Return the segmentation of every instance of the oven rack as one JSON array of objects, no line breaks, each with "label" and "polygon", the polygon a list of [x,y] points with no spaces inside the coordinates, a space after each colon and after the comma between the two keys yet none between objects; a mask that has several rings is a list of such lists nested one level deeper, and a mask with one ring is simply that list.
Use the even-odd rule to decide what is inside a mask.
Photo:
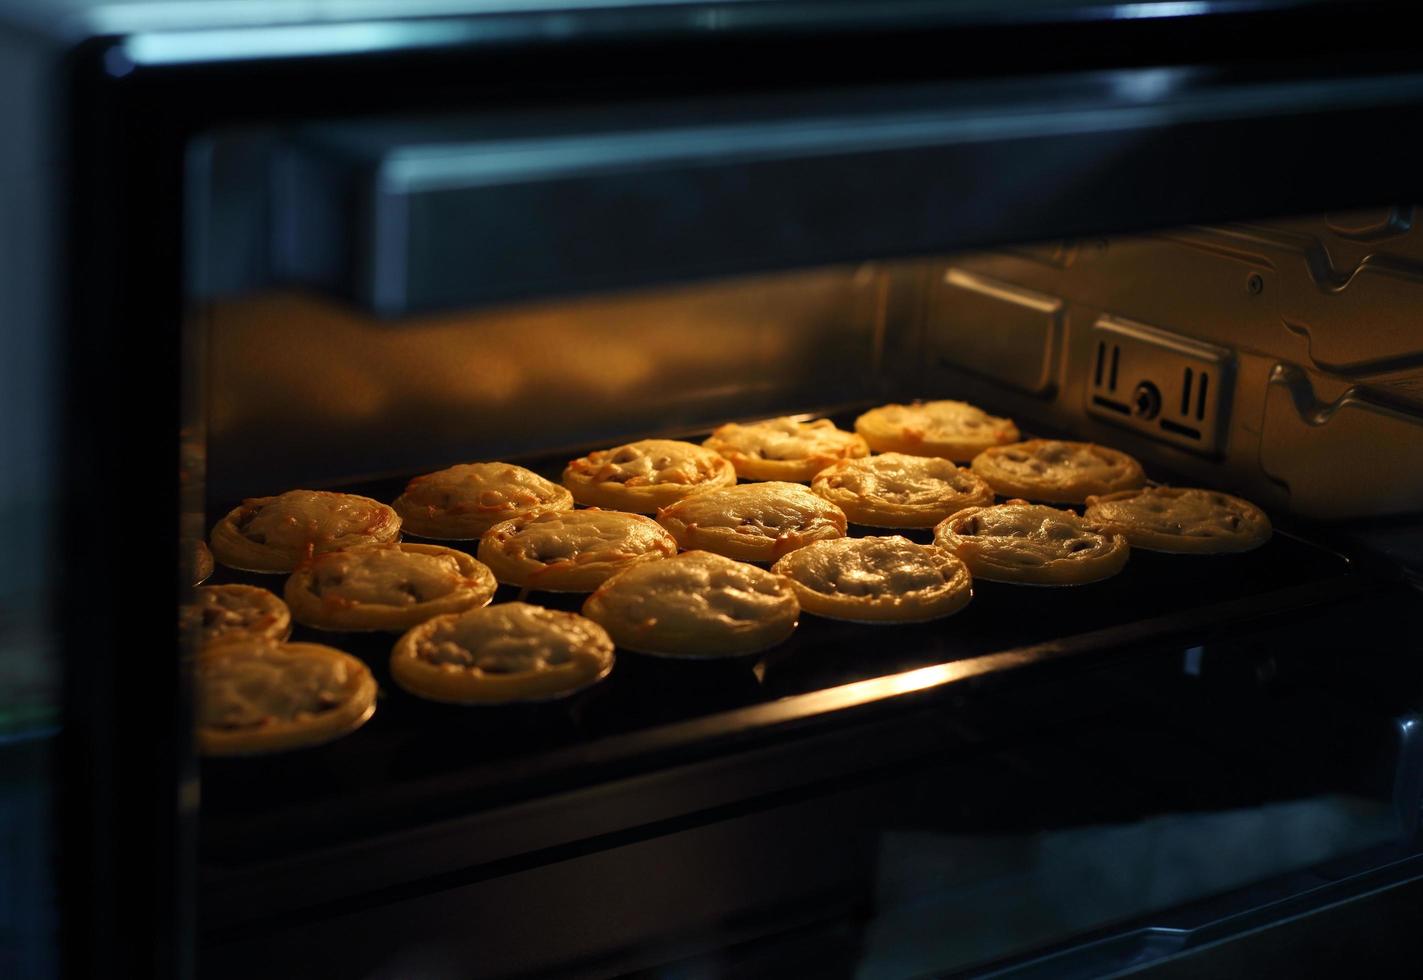
[{"label": "oven rack", "polygon": [[[1066,588],[1042,588],[977,581],[968,608],[947,619],[922,624],[870,625],[827,620],[806,613],[789,641],[760,655],[723,661],[668,660],[619,651],[616,667],[604,683],[559,702],[495,707],[450,706],[416,698],[392,683],[387,662],[396,633],[328,633],[296,624],[292,640],[328,643],[358,656],[371,667],[382,690],[375,716],[361,730],[326,745],[270,756],[202,761],[201,859],[213,867],[240,866],[514,804],[717,755],[887,710],[895,703],[1030,668],[1078,666],[1138,647],[1175,645],[1186,648],[1246,623],[1359,596],[1370,588],[1370,578],[1343,555],[1279,527],[1269,543],[1250,553],[1215,556],[1177,556],[1134,550],[1124,572],[1103,582]],[[331,487],[388,502],[400,494],[410,474]],[[509,459],[556,481],[573,450]],[[210,583],[247,582],[280,591],[284,577],[237,572],[219,565]],[[527,601],[577,611],[585,596],[531,592]],[[851,535],[900,533],[920,542],[933,540],[930,531],[888,531],[850,525]],[[236,504],[211,501],[208,524]],[[520,590],[500,585],[494,603],[516,599]],[[439,542],[472,553],[477,542]],[[829,415],[848,428],[854,413]]]}]

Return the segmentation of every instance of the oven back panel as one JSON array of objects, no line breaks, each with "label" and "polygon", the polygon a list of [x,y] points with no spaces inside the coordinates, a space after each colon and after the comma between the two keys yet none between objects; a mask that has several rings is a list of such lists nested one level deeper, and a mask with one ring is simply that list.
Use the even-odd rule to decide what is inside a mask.
[{"label": "oven back panel", "polygon": [[1087,240],[961,256],[926,264],[923,275],[928,296],[920,380],[909,387],[928,396],[956,395],[1003,407],[1016,415],[1126,449],[1158,467],[1212,485],[1236,488],[1278,510],[1328,520],[1423,512],[1423,241],[1412,206],[1371,211],[1260,224],[1185,228],[1144,237]]},{"label": "oven back panel", "polygon": [[210,498],[227,500],[297,485],[320,486],[483,458],[550,452],[652,434],[691,435],[727,419],[821,410],[884,398],[957,397],[1015,416],[1031,431],[1061,432],[1122,447],[1161,473],[1240,491],[1277,511],[1325,521],[1416,514],[1423,509],[1423,244],[1411,206],[1370,212],[1230,227],[1193,227],[1142,237],[1075,241],[934,259],[873,263],[418,318],[383,320],[307,292],[267,291],[211,303],[199,316],[207,328],[206,391]]}]

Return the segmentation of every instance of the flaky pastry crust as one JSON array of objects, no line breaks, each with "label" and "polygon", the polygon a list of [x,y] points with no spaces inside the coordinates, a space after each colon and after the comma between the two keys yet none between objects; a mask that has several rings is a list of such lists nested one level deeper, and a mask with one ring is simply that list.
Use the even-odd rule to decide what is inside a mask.
[{"label": "flaky pastry crust", "polygon": [[965,507],[992,504],[995,493],[982,478],[944,458],[915,456],[891,452],[859,459],[838,461],[818,473],[812,482],[812,491],[840,508],[851,523],[882,528],[931,528],[948,516]]},{"label": "flaky pastry crust", "polygon": [[677,545],[670,534],[646,516],[590,508],[586,510],[545,511],[524,515],[495,525],[481,539],[477,557],[492,570],[500,582],[525,588],[556,592],[591,592],[614,573],[639,562],[665,559],[676,553]]},{"label": "flaky pastry crust", "polygon": [[904,404],[889,404],[872,409],[855,419],[855,430],[875,452],[894,452],[920,456],[930,456],[965,462],[991,447],[1016,442],[1020,437],[1019,430],[1012,420],[991,415],[965,401],[937,400]]},{"label": "flaky pastry crust", "polygon": [[935,545],[961,558],[976,579],[1013,583],[1058,586],[1085,584],[1111,577],[1124,568],[1131,549],[1122,535],[1098,532],[1071,511],[1015,500],[996,506],[968,508],[948,518],[935,529]]},{"label": "flaky pastry crust", "polygon": [[1145,484],[1145,475],[1140,464],[1133,457],[1114,449],[1090,443],[1037,439],[986,450],[973,459],[972,468],[1001,496],[1060,503],[1082,504],[1088,496],[1136,488]]},{"label": "flaky pastry crust", "polygon": [[1270,519],[1257,506],[1240,498],[1207,489],[1163,487],[1150,487],[1107,495],[1087,497],[1086,522],[1125,536],[1134,548],[1178,554],[1200,554],[1242,552],[1262,546],[1272,535]]},{"label": "flaky pastry crust", "polygon": [[736,472],[731,462],[715,452],[692,443],[665,439],[647,439],[595,452],[570,462],[561,479],[579,504],[649,514],[702,490],[736,484]]},{"label": "flaky pastry crust", "polygon": [[803,610],[828,618],[860,622],[921,622],[946,617],[963,609],[972,597],[972,576],[963,561],[942,549],[909,541],[901,536],[852,538],[816,542],[781,558],[772,569],[789,579]]},{"label": "flaky pastry crust", "polygon": [[250,498],[227,514],[214,528],[211,537],[213,554],[225,565],[240,570],[271,573],[288,572],[316,553],[364,544],[398,540],[402,521],[392,508],[368,497],[325,491],[293,490],[277,496]]},{"label": "flaky pastry crust", "polygon": [[368,668],[358,659],[332,647],[307,643],[276,643],[261,640],[235,639],[208,646],[196,660],[197,741],[202,754],[219,756],[260,754],[325,743],[353,731],[366,722],[375,711],[376,683]]},{"label": "flaky pastry crust", "polygon": [[494,704],[555,699],[580,691],[606,677],[614,665],[614,643],[602,626],[582,616],[512,601],[460,614],[439,616],[411,629],[396,642],[390,662],[392,676],[399,686],[418,697],[459,704]]},{"label": "flaky pastry crust", "polygon": [[687,550],[708,550],[736,560],[769,562],[814,540],[844,537],[847,525],[843,511],[799,484],[780,482],[763,482],[704,491],[660,511],[657,521],[670,532],[678,545]]},{"label": "flaky pastry crust", "polygon": [[436,545],[401,542],[381,545],[368,545],[318,554],[295,571],[286,581],[284,596],[298,622],[319,629],[335,631],[403,631],[436,615],[460,612],[488,604],[498,586],[492,571],[467,553]]},{"label": "flaky pastry crust", "polygon": [[838,459],[868,456],[869,448],[860,436],[837,428],[829,418],[803,423],[787,416],[754,423],[728,423],[717,428],[703,444],[730,461],[740,477],[750,480],[763,480],[809,482],[817,472]]},{"label": "flaky pastry crust", "polygon": [[667,560],[633,567],[610,578],[585,601],[582,614],[603,625],[620,648],[658,656],[695,659],[739,656],[763,651],[786,640],[796,627],[800,608],[787,580],[769,571],[705,551],[690,551]]},{"label": "flaky pastry crust", "polygon": [[493,525],[522,513],[544,509],[570,509],[574,500],[568,490],[523,467],[503,462],[479,462],[458,465],[413,478],[392,505],[401,516],[405,532],[420,536],[444,540],[477,540]]}]

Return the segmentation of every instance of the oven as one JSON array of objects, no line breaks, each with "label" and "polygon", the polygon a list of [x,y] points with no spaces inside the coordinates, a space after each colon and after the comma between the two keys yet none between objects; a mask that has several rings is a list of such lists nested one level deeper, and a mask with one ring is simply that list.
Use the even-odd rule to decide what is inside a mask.
[{"label": "oven", "polygon": [[[4,582],[6,810],[14,815],[9,920],[15,975],[265,977],[1096,975],[1374,969],[1418,953],[1423,789],[1423,597],[1423,245],[1411,135],[1423,113],[1423,74],[1402,3],[1241,3],[482,2],[0,6],[7,182],[4,508],[13,526]],[[389,674],[391,634],[296,631],[293,640],[331,643],[367,664],[381,690],[369,723],[330,744],[251,757],[202,757],[193,743],[195,648],[174,635],[175,608],[192,601],[195,547],[241,501],[300,487],[395,500],[411,477],[464,461],[508,460],[554,480],[582,453],[648,436],[699,441],[727,421],[828,418],[846,430],[873,405],[947,397],[1014,419],[1024,436],[1090,441],[1132,454],[1155,482],[1237,493],[1270,514],[1270,542],[1238,556],[1176,556],[1136,549],[1115,578],[1057,590],[977,581],[967,609],[929,624],[869,625],[802,615],[792,639],[752,657],[694,663],[621,651],[608,679],[565,700],[493,707],[441,705],[409,695]],[[495,597],[576,613],[583,598],[500,586]],[[219,565],[210,583],[281,584]]]}]

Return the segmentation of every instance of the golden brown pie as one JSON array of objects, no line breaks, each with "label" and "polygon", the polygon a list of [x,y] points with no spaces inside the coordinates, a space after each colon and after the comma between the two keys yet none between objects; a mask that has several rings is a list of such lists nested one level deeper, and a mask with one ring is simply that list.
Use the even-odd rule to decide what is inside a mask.
[{"label": "golden brown pie", "polygon": [[318,629],[340,631],[405,630],[436,615],[463,611],[488,604],[498,585],[491,570],[464,552],[436,545],[401,542],[388,544],[366,545],[318,554],[295,571],[286,582],[284,596],[298,622]]},{"label": "golden brown pie", "polygon": [[1248,501],[1212,490],[1188,488],[1151,487],[1088,498],[1085,519],[1088,523],[1125,536],[1134,548],[1171,553],[1192,554],[1242,552],[1256,548],[1268,541],[1272,533],[1271,523],[1263,511]]},{"label": "golden brown pie", "polygon": [[206,543],[201,540],[194,540],[192,552],[192,572],[191,577],[194,585],[200,584],[208,579],[213,573],[215,569],[213,555]]},{"label": "golden brown pie", "polygon": [[931,528],[951,514],[966,507],[992,504],[995,493],[982,478],[944,458],[909,455],[891,452],[859,459],[838,461],[818,473],[812,482],[812,491],[840,508],[851,522],[872,527],[899,528]]},{"label": "golden brown pie", "polygon": [[843,537],[848,523],[842,510],[798,484],[782,482],[763,482],[704,491],[660,511],[657,521],[670,532],[678,545],[687,550],[705,549],[737,560],[769,562],[814,540]]},{"label": "golden brown pie", "polygon": [[251,755],[319,744],[345,735],[364,724],[374,713],[377,687],[371,672],[360,660],[332,647],[307,643],[276,643],[268,640],[230,639],[206,648],[196,659],[196,730],[199,749],[205,755]]},{"label": "golden brown pie", "polygon": [[963,561],[939,548],[915,543],[898,535],[819,541],[791,553],[777,561],[772,570],[789,579],[803,610],[828,618],[861,622],[921,622],[949,616],[967,606],[972,594],[972,579]]},{"label": "golden brown pie", "polygon": [[500,582],[525,588],[556,592],[591,592],[614,573],[639,562],[666,559],[677,552],[676,542],[662,527],[646,516],[590,508],[586,510],[540,511],[497,524],[486,533],[479,544],[478,558],[491,569]]},{"label": "golden brown pie", "polygon": [[867,456],[869,450],[861,436],[838,429],[828,418],[805,423],[787,416],[749,424],[729,423],[718,427],[703,444],[730,461],[740,477],[750,480],[773,480],[809,482],[817,472],[836,460]]},{"label": "golden brown pie", "polygon": [[493,704],[554,699],[572,694],[605,678],[614,665],[614,646],[604,627],[578,614],[548,609],[520,602],[508,602],[464,613],[439,616],[413,628],[396,642],[390,662],[392,676],[398,685],[412,694],[431,700],[464,704]]},{"label": "golden brown pie", "polygon": [[218,561],[235,569],[259,572],[289,572],[315,553],[369,543],[393,541],[399,537],[401,519],[389,506],[363,496],[325,491],[293,490],[277,496],[248,499],[218,522],[211,535],[212,549]]},{"label": "golden brown pie", "polygon": [[570,462],[562,475],[563,482],[578,503],[589,506],[649,514],[702,490],[736,484],[736,471],[729,461],[711,450],[687,442],[664,439],[647,439],[592,453]]},{"label": "golden brown pie", "polygon": [[194,638],[202,646],[230,639],[240,638],[280,642],[286,640],[291,632],[292,616],[285,602],[267,589],[241,584],[224,584],[195,588],[193,603],[183,606],[180,616],[184,626],[195,631]]},{"label": "golden brown pie", "polygon": [[874,451],[936,457],[967,462],[989,447],[1016,442],[1020,437],[1018,429],[1012,420],[993,416],[966,402],[947,400],[890,404],[871,409],[856,419],[855,430]]},{"label": "golden brown pie", "polygon": [[393,507],[400,514],[405,532],[423,537],[447,540],[476,540],[493,525],[522,513],[542,509],[567,509],[573,506],[573,496],[564,488],[525,468],[502,462],[483,462],[457,465],[410,480],[403,494],[394,501]]},{"label": "golden brown pie", "polygon": [[1037,439],[989,449],[974,458],[971,468],[1001,496],[1060,503],[1082,504],[1089,495],[1102,494],[1140,487],[1145,483],[1145,475],[1140,464],[1131,456],[1110,448],[1090,443]]},{"label": "golden brown pie", "polygon": [[635,566],[615,575],[596,590],[583,605],[583,614],[606,628],[620,648],[665,657],[700,659],[738,656],[762,651],[786,640],[797,626],[799,608],[794,592],[783,578],[767,570],[705,551],[690,551],[664,561]]},{"label": "golden brown pie", "polygon": [[946,519],[935,529],[935,545],[961,558],[976,579],[1013,583],[1057,586],[1084,584],[1108,578],[1122,571],[1131,550],[1124,536],[1096,531],[1071,511],[1015,500],[993,506],[968,508]]}]

